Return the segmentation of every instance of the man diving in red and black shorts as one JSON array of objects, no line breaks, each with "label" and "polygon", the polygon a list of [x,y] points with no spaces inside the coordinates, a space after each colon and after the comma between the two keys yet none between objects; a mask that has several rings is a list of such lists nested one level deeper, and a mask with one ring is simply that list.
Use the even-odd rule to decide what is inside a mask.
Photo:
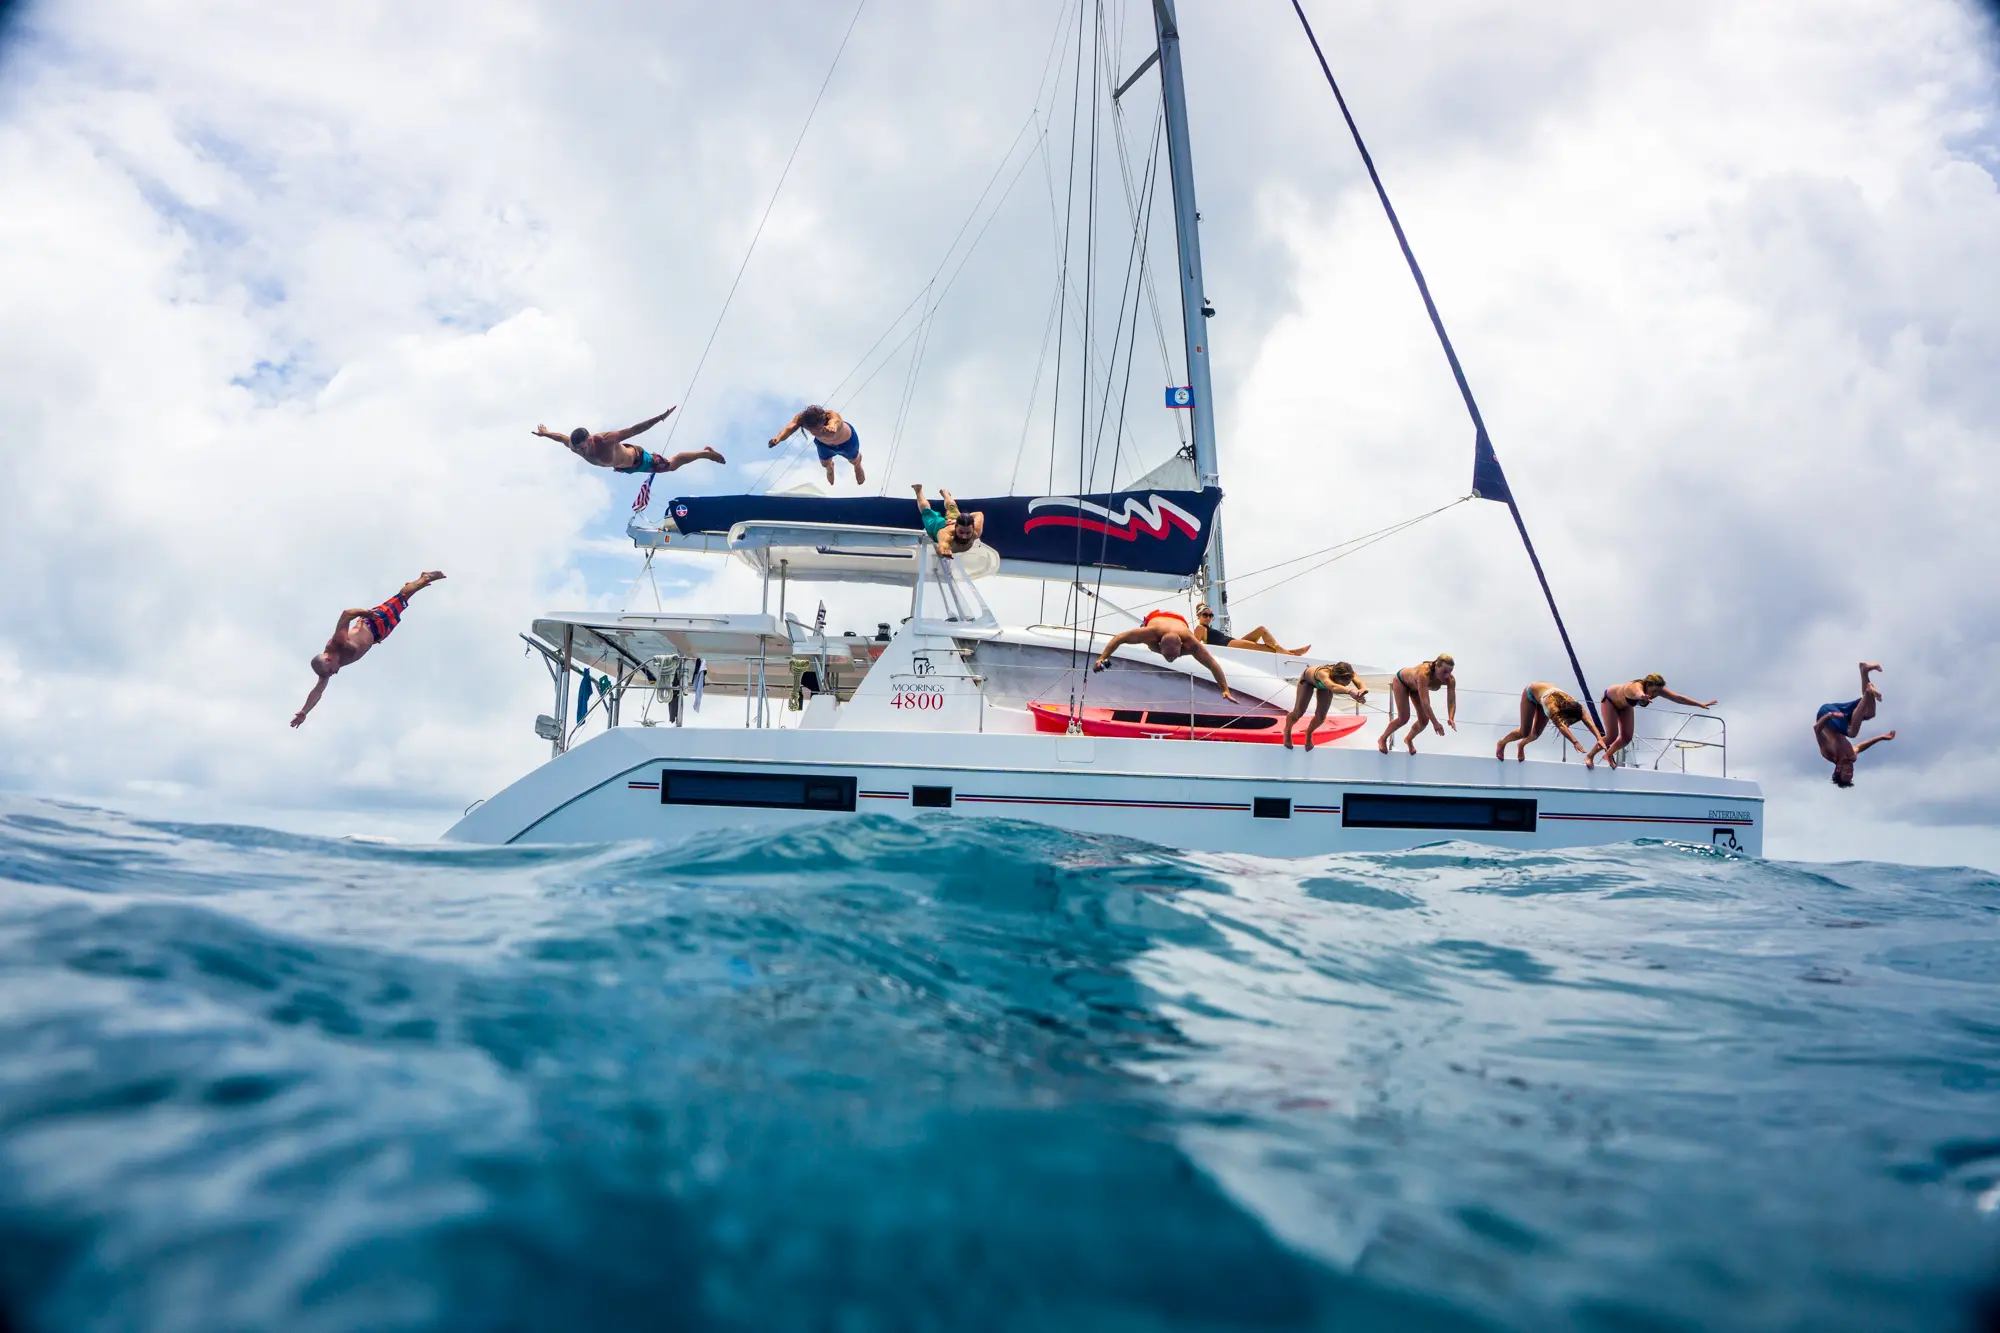
[{"label": "man diving in red and black shorts", "polygon": [[407,609],[409,598],[422,589],[446,577],[441,571],[428,571],[404,585],[388,600],[372,609],[350,608],[342,610],[335,630],[322,651],[311,659],[310,666],[319,680],[289,725],[298,728],[320,699],[328,682],[340,669],[357,661],[392,632]]}]

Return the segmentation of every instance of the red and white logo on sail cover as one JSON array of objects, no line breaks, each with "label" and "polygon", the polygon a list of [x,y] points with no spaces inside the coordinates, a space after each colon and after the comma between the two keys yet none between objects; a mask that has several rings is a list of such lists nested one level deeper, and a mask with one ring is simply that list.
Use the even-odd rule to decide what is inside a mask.
[{"label": "red and white logo on sail cover", "polygon": [[1150,494],[1144,503],[1129,495],[1124,499],[1122,512],[1076,497],[1043,497],[1029,501],[1030,515],[1042,510],[1071,510],[1030,517],[1023,526],[1024,533],[1047,526],[1079,529],[1133,542],[1141,533],[1155,540],[1164,540],[1170,530],[1178,530],[1190,539],[1200,540],[1200,523],[1194,515],[1155,494]]}]

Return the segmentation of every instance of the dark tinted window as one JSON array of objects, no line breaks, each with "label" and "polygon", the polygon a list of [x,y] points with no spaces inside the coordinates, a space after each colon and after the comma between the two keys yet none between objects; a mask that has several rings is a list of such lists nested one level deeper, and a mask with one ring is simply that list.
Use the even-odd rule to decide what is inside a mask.
[{"label": "dark tinted window", "polygon": [[665,770],[661,775],[661,804],[675,804],[852,811],[856,809],[856,780],[851,777],[699,771],[694,772]]},{"label": "dark tinted window", "polygon": [[1401,828],[1480,831],[1534,832],[1536,823],[1536,802],[1532,799],[1506,798],[1468,798],[1348,793],[1343,800],[1343,826],[1366,828]]}]

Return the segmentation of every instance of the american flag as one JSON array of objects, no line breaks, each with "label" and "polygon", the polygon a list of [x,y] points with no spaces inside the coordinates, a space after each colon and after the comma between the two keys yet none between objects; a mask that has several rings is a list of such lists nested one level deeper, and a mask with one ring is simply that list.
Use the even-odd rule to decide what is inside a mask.
[{"label": "american flag", "polygon": [[640,488],[632,504],[632,512],[637,513],[643,511],[649,506],[652,477],[649,475]]}]

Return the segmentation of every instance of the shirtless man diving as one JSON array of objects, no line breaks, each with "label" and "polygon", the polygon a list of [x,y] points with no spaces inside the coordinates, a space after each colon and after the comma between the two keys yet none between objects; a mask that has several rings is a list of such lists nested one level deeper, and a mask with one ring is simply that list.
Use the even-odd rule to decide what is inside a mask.
[{"label": "shirtless man diving", "polygon": [[1858,736],[1864,722],[1873,718],[1882,697],[1880,690],[1871,683],[1870,674],[1884,670],[1880,664],[1863,662],[1860,666],[1861,697],[1851,702],[1827,704],[1820,707],[1814,726],[1814,735],[1822,754],[1834,767],[1832,780],[1836,786],[1847,788],[1853,785],[1855,759],[1869,748],[1897,737],[1893,729],[1855,745],[1853,738]]},{"label": "shirtless man diving", "polygon": [[673,471],[691,462],[705,459],[719,463],[726,462],[724,456],[712,448],[684,452],[670,456],[655,454],[626,442],[632,437],[642,433],[665,419],[676,409],[670,408],[665,412],[621,430],[594,433],[579,425],[566,436],[539,424],[532,433],[561,443],[589,463],[624,473],[654,474]]},{"label": "shirtless man diving", "polygon": [[422,589],[446,577],[441,571],[429,571],[402,586],[390,599],[372,609],[350,608],[342,610],[335,629],[322,651],[311,659],[310,665],[318,680],[301,708],[289,724],[294,728],[299,727],[321,698],[328,682],[339,670],[357,661],[392,632],[407,609],[409,598]]},{"label": "shirtless man diving", "polygon": [[1171,663],[1184,653],[1189,654],[1209,671],[1220,688],[1222,697],[1234,702],[1224,671],[1200,641],[1185,619],[1171,612],[1156,610],[1148,613],[1140,627],[1119,633],[1110,639],[1093,665],[1092,671],[1102,671],[1106,669],[1114,652],[1121,646],[1136,644],[1150,648]]},{"label": "shirtless man diving", "polygon": [[804,430],[814,442],[818,459],[823,466],[829,486],[835,483],[834,459],[841,458],[848,461],[857,484],[864,483],[866,479],[860,452],[860,438],[858,432],[840,413],[817,405],[811,405],[801,410],[768,443],[773,449],[797,431]]}]

